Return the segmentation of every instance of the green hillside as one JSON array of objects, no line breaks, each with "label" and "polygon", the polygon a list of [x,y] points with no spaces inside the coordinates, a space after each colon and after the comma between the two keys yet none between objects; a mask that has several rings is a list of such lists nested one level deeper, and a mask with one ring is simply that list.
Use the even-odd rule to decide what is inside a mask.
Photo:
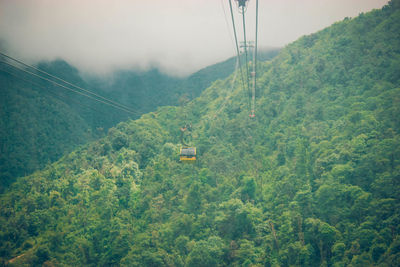
[{"label": "green hillside", "polygon": [[[90,125],[79,114],[72,109],[65,97],[61,97],[53,88],[41,84],[33,85],[28,81],[28,77],[6,67],[2,63],[0,73],[0,136],[1,140],[0,157],[0,192],[14,181],[16,177],[26,175],[60,158],[65,151],[70,152],[76,146],[87,142],[93,138],[89,131]],[[21,75],[17,80],[14,75]]]},{"label": "green hillside", "polygon": [[[57,160],[63,155],[69,153],[79,146],[104,135],[105,131],[119,122],[137,118],[142,114],[155,110],[160,106],[179,104],[179,99],[183,96],[189,99],[196,97],[216,79],[225,78],[234,71],[235,63],[233,58],[205,68],[187,77],[177,78],[161,73],[156,69],[142,72],[127,70],[115,72],[107,78],[97,75],[89,77],[83,75],[74,67],[62,60],[57,60],[49,62],[39,62],[38,68],[97,94],[129,107],[134,110],[136,114],[130,114],[72,91],[55,85],[0,62],[0,104],[0,134],[1,138],[0,163],[0,192],[4,191],[17,177],[27,175]],[[262,59],[269,59],[277,55],[277,50],[270,50],[262,53]],[[35,72],[48,78],[48,76]]]},{"label": "green hillside", "polygon": [[[43,170],[18,180],[0,200],[0,256],[3,264],[10,266],[173,266],[400,266],[400,30],[400,1],[393,0],[382,9],[339,22],[315,34],[303,37],[281,50],[278,56],[260,65],[256,118],[250,119],[244,91],[234,74],[224,80],[217,80],[198,97],[183,107],[163,107],[138,119],[122,123],[108,131],[107,136],[75,151]],[[193,123],[192,144],[198,148],[198,162],[193,165],[178,163],[179,127],[189,122]]]}]

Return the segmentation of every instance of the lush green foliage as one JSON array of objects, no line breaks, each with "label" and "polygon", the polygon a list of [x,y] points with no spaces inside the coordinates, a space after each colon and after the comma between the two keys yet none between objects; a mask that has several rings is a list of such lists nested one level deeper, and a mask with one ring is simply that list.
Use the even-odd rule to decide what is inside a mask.
[{"label": "lush green foliage", "polygon": [[[136,120],[123,123],[109,130],[107,136],[72,153],[42,171],[20,179],[1,198],[0,236],[1,240],[0,254],[5,264],[20,266],[26,264],[105,266],[115,265],[132,266],[400,266],[400,74],[400,1],[395,0],[382,10],[360,15],[354,19],[347,19],[313,35],[306,36],[288,46],[272,61],[261,65],[256,120],[249,119],[245,95],[238,81],[231,87],[231,79],[216,81],[197,98],[183,107],[163,107]],[[199,152],[199,162],[194,165],[186,165],[178,162],[179,127],[189,119],[193,124],[193,141]]]},{"label": "lush green foliage", "polygon": [[[87,142],[93,135],[89,132],[90,126],[78,113],[74,112],[68,104],[62,101],[54,95],[50,88],[44,87],[43,91],[37,90],[37,87],[30,88],[31,84],[27,85],[25,81],[27,77],[23,75],[22,80],[13,78],[15,77],[10,74],[14,74],[11,69],[5,69],[11,73],[0,71],[0,135],[1,139],[0,158],[0,192],[3,192],[3,187],[13,182],[15,177],[29,174],[38,168],[42,168],[47,164],[60,158],[64,152],[70,152],[74,146]],[[6,66],[1,66],[3,71]]]},{"label": "lush green foliage", "polygon": [[[127,121],[132,114],[127,113],[78,94],[14,69],[4,64],[0,64],[0,85],[1,89],[0,122],[1,149],[0,158],[0,192],[17,177],[27,175],[51,162],[59,159],[62,155],[70,152],[77,146],[104,135],[104,131],[122,121]],[[78,70],[61,60],[39,63],[38,68],[98,94],[130,107],[137,112],[136,118],[140,115],[154,110],[159,106],[178,104],[180,98],[192,99],[197,96],[215,80],[221,78],[225,78],[232,73],[234,66],[232,58],[228,60],[203,69],[185,78],[173,78],[161,73],[156,69],[145,72],[123,71],[118,71],[106,77],[93,76],[89,77],[82,77]],[[277,50],[273,50],[262,53],[262,58],[271,58],[277,54]]]}]

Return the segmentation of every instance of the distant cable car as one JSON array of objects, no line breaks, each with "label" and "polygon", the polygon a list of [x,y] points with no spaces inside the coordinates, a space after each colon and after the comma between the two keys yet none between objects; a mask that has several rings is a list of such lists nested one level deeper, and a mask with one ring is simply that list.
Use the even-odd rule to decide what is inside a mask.
[{"label": "distant cable car", "polygon": [[181,162],[190,163],[194,163],[196,160],[196,147],[181,147],[180,152],[180,160]]},{"label": "distant cable car", "polygon": [[180,128],[181,133],[180,138],[180,140],[182,144],[182,146],[180,150],[180,160],[181,162],[190,163],[194,163],[196,160],[196,147],[192,147],[188,145],[184,142],[184,133],[188,130],[190,133],[192,128],[191,125],[191,124],[187,125],[183,126],[185,127]]}]

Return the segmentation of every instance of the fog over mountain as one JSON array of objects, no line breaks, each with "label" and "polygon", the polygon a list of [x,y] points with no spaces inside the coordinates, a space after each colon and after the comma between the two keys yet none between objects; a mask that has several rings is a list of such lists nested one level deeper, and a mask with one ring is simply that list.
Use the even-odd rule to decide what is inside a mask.
[{"label": "fog over mountain", "polygon": [[[228,1],[210,0],[170,0],[133,1],[123,0],[114,1],[100,0],[81,1],[77,0],[62,1],[42,0],[0,0],[0,44],[10,54],[30,63],[58,58],[62,58],[85,72],[107,73],[116,69],[135,68],[145,70],[152,67],[157,67],[168,74],[185,75],[234,55],[232,28]],[[259,43],[260,47],[281,47],[303,35],[312,33],[346,17],[353,17],[363,12],[382,7],[388,0],[326,0],[322,1],[308,0],[286,0],[282,1],[260,1],[259,6]],[[248,19],[249,39],[254,38],[254,20],[255,0],[249,2],[247,14]],[[241,19],[235,4],[233,0],[237,29],[241,28]],[[237,35],[242,36],[240,29]]]}]

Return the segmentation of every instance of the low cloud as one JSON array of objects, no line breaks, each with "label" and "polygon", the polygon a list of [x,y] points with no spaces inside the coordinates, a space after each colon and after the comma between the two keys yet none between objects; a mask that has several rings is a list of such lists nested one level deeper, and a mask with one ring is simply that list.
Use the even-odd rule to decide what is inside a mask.
[{"label": "low cloud", "polygon": [[[175,75],[186,75],[206,66],[233,56],[235,52],[233,42],[229,4],[228,0],[149,0],[143,1],[133,0],[118,0],[114,1],[102,0],[0,0],[0,38],[7,48],[8,53],[30,63],[61,58],[78,67],[81,71],[95,73],[107,73],[116,69],[136,68],[144,70],[155,66],[167,73]],[[388,0],[326,0],[322,1],[306,0],[273,0],[271,1],[259,1],[259,45],[267,47],[283,46],[303,35],[317,31],[345,17],[353,17],[372,8],[381,8]],[[254,39],[254,20],[255,0],[250,0],[247,13],[247,20],[248,39]],[[240,40],[242,40],[241,19],[236,7],[236,3],[232,0]]]}]

